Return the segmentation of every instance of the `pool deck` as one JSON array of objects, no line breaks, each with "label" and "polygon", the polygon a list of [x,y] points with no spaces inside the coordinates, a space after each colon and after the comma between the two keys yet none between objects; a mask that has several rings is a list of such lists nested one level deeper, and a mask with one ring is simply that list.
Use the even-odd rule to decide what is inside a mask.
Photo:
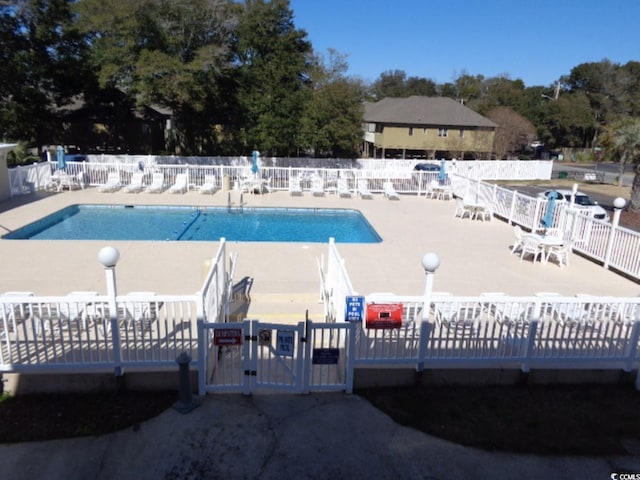
[{"label": "pool deck", "polygon": [[[455,202],[401,195],[398,201],[374,194],[373,199],[343,198],[330,194],[317,198],[305,191],[302,197],[280,192],[257,195],[243,194],[244,205],[270,207],[348,208],[360,210],[384,240],[376,244],[337,244],[357,293],[390,292],[400,295],[422,295],[426,278],[420,261],[425,252],[436,252],[442,261],[434,280],[434,291],[471,296],[486,292],[501,292],[516,296],[532,295],[541,291],[572,295],[582,293],[598,295],[635,296],[640,293],[640,285],[575,254],[571,256],[570,265],[562,269],[555,263],[535,264],[510,253],[514,228],[501,220],[486,222],[454,218]],[[134,291],[154,291],[160,294],[193,294],[202,288],[205,261],[216,254],[220,242],[188,242],[0,240],[2,267],[0,291],[30,291],[40,295],[61,295],[80,290],[106,292],[104,271],[97,259],[97,252],[108,244],[121,251],[116,275],[119,294]],[[234,281],[251,278],[250,302],[243,315],[268,321],[303,319],[307,309],[312,319],[320,319],[322,311],[319,296],[320,287],[317,259],[327,253],[327,244],[304,243],[234,242],[228,241],[226,252],[239,255]],[[240,193],[219,191],[212,195],[202,195],[196,192],[149,194],[102,193],[91,189],[16,197],[0,204],[0,232],[11,231],[71,204],[112,204],[226,206],[229,192],[234,203],[240,200]]]}]

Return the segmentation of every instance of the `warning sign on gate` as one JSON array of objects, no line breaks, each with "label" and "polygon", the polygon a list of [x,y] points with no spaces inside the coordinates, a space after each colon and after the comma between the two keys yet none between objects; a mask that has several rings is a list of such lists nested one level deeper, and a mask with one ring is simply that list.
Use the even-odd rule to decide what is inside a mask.
[{"label": "warning sign on gate", "polygon": [[290,330],[278,330],[276,336],[276,355],[284,356],[288,356],[292,357],[294,354],[294,332]]},{"label": "warning sign on gate", "polygon": [[225,328],[223,329],[214,329],[214,346],[223,345],[227,346],[238,345],[242,344],[242,328]]},{"label": "warning sign on gate", "polygon": [[367,308],[366,327],[370,329],[383,329],[400,328],[402,324],[402,314],[403,308],[402,304],[368,304]]}]

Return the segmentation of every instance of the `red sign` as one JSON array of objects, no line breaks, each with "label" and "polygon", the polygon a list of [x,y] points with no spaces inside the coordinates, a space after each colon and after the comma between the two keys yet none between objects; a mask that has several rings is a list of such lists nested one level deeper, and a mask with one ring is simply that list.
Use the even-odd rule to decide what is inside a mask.
[{"label": "red sign", "polygon": [[226,328],[224,329],[214,329],[214,345],[227,345],[225,346],[234,345],[242,345],[242,328]]},{"label": "red sign", "polygon": [[403,309],[402,304],[367,304],[366,327],[372,329],[381,329],[400,328],[402,323],[402,313]]}]

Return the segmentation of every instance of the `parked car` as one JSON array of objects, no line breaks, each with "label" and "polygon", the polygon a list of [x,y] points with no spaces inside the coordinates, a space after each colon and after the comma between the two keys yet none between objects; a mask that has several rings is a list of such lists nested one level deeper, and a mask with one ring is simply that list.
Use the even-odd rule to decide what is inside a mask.
[{"label": "parked car", "polygon": [[440,170],[440,166],[438,164],[428,163],[419,163],[414,166],[414,171],[439,172],[438,171]]},{"label": "parked car", "polygon": [[[596,219],[604,219],[608,220],[609,216],[608,212],[594,201],[585,193],[579,191],[575,193],[574,204],[577,208],[583,208],[590,211]],[[539,193],[538,196],[542,198],[548,198],[552,192],[556,192],[556,201],[570,202],[573,191],[566,189],[559,189],[555,190],[549,190]]]}]

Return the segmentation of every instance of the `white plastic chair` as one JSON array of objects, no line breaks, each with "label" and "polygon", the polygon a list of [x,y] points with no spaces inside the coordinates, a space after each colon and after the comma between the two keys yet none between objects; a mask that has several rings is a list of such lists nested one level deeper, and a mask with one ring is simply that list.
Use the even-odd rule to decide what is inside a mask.
[{"label": "white plastic chair", "polygon": [[289,186],[288,190],[290,195],[295,196],[299,196],[303,194],[303,191],[301,186],[300,179],[299,177],[290,177],[289,180]]},{"label": "white plastic chair", "polygon": [[352,194],[351,193],[350,189],[348,187],[348,182],[346,178],[339,178],[337,182],[337,194],[341,197],[350,198]]},{"label": "white plastic chair", "polygon": [[317,196],[324,196],[325,194],[324,186],[324,182],[323,178],[319,176],[315,176],[312,181],[311,191],[312,195]]},{"label": "white plastic chair", "polygon": [[547,259],[555,259],[560,267],[561,269],[565,265],[569,266],[569,258],[572,251],[573,241],[570,240],[565,242],[562,246],[552,246],[548,248],[547,253]]},{"label": "white plastic chair", "polygon": [[520,260],[522,260],[526,256],[531,256],[534,263],[539,256],[541,262],[544,261],[544,248],[541,243],[539,238],[536,236],[531,234],[527,234],[522,236],[522,242]]},{"label": "white plastic chair", "polygon": [[383,187],[383,192],[386,198],[391,199],[399,200],[399,196],[394,187],[392,182],[390,181],[385,181]]},{"label": "white plastic chair", "polygon": [[359,179],[357,183],[357,192],[360,197],[364,199],[370,199],[372,198],[372,194],[370,191],[368,187],[368,183],[366,179]]},{"label": "white plastic chair", "polygon": [[0,337],[6,337],[9,332],[17,332],[17,325],[26,319],[29,315],[29,306],[20,301],[16,303],[21,297],[32,297],[36,295],[32,292],[14,291],[8,291],[10,292],[5,292],[1,295],[5,300],[9,299],[12,303],[5,303],[0,311],[0,318],[2,321]]},{"label": "white plastic chair", "polygon": [[522,229],[519,225],[515,225],[513,229],[514,234],[515,238],[514,243],[511,249],[511,253],[513,254],[514,253],[522,247],[522,241],[523,233]]},{"label": "white plastic chair", "polygon": [[130,183],[123,188],[124,193],[137,193],[143,190],[144,186],[143,185],[144,174],[140,172],[137,172],[132,174]]},{"label": "white plastic chair", "polygon": [[148,193],[159,193],[165,190],[164,182],[164,173],[154,173],[153,176],[151,185],[149,185],[145,191]]},{"label": "white plastic chair", "polygon": [[198,188],[199,193],[204,194],[213,194],[217,190],[216,183],[216,179],[215,175],[205,175],[204,181],[203,185]]},{"label": "white plastic chair", "polygon": [[182,194],[187,192],[188,188],[188,181],[186,173],[181,173],[176,175],[175,181],[173,185],[169,188],[168,193],[180,193]]},{"label": "white plastic chair", "polygon": [[458,217],[462,219],[466,216],[473,219],[473,211],[468,208],[464,203],[463,198],[456,197],[456,209],[454,214],[454,218]]},{"label": "white plastic chair", "polygon": [[105,184],[99,186],[97,189],[100,192],[112,192],[116,191],[121,188],[120,176],[118,172],[110,172],[108,175],[107,180]]},{"label": "white plastic chair", "polygon": [[144,292],[131,292],[125,296],[125,316],[124,329],[139,332],[143,334],[150,331],[153,323],[156,319],[157,313],[157,305],[153,298],[157,294],[154,292]]}]

